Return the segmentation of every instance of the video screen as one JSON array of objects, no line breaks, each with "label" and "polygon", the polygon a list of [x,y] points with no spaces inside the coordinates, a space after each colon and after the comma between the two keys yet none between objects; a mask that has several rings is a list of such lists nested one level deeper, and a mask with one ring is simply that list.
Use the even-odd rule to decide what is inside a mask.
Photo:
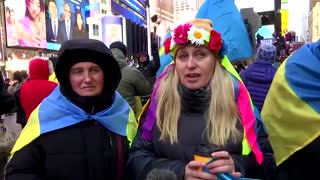
[{"label": "video screen", "polygon": [[274,29],[275,29],[274,25],[263,25],[265,26],[261,26],[258,30],[255,35],[255,37],[257,37],[257,33],[258,34],[264,37],[264,39],[271,39],[273,38],[272,34],[274,33]]},{"label": "video screen", "polygon": [[6,0],[5,3],[7,42],[7,46],[17,46],[57,50],[60,48],[62,42],[72,39],[85,39],[89,38],[88,29],[86,23],[86,17],[91,14],[86,12],[86,7],[91,3],[95,3],[95,0]]},{"label": "video screen", "polygon": [[[67,40],[74,39],[88,39],[89,37],[88,30],[86,24],[86,12],[85,7],[90,3],[86,0],[45,0],[46,8],[46,31],[47,49],[58,50],[63,42]],[[90,2],[94,3],[94,1],[90,1]]]},{"label": "video screen", "polygon": [[45,23],[45,6],[43,0],[5,0],[5,18],[7,42],[7,46],[21,46],[26,47],[45,48],[47,47]]}]

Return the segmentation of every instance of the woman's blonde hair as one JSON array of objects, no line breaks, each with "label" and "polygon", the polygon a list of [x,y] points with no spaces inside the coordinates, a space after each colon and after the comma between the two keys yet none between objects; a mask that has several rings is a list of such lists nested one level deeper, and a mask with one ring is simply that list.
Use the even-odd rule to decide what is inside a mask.
[{"label": "woman's blonde hair", "polygon": [[[214,72],[209,85],[209,93],[211,93],[211,97],[205,118],[207,122],[206,130],[208,141],[213,144],[220,146],[227,144],[227,142],[238,142],[242,136],[242,133],[236,127],[237,122],[239,117],[237,105],[235,101],[235,95],[233,81],[231,76],[218,60],[214,68]],[[178,123],[181,111],[181,98],[178,89],[179,79],[174,67],[173,69],[168,72],[161,81],[158,91],[157,100],[158,106],[156,114],[156,123],[161,133],[160,138],[161,141],[170,140],[171,144],[178,142]],[[219,58],[215,55],[217,60]]]}]

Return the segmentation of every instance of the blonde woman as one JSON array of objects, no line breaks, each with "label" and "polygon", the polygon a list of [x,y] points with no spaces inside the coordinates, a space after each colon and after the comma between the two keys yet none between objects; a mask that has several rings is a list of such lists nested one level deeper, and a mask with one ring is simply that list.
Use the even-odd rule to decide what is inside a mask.
[{"label": "blonde woman", "polygon": [[[172,36],[164,44],[164,51],[173,55],[174,61],[160,76],[157,81],[149,103],[140,120],[140,130],[132,145],[128,161],[129,171],[135,179],[145,179],[152,169],[169,170],[175,173],[177,179],[217,179],[221,173],[236,177],[244,177],[264,179],[272,179],[276,167],[272,148],[269,143],[268,136],[263,127],[262,122],[257,119],[258,115],[254,113],[249,94],[232,65],[224,54],[223,42],[219,33],[212,29],[212,22],[205,19],[196,19],[188,23],[178,26],[174,31]],[[217,160],[207,163],[193,160],[195,151],[200,144],[217,148],[208,156]],[[198,170],[204,167],[207,172]]]}]

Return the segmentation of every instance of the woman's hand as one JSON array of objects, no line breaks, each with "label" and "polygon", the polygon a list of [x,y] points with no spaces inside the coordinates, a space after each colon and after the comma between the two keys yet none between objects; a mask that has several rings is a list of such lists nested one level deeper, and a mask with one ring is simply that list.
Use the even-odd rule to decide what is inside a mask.
[{"label": "woman's hand", "polygon": [[241,177],[241,173],[239,172],[235,172],[235,165],[233,160],[229,153],[226,151],[219,151],[211,154],[212,158],[217,159],[213,161],[205,166],[208,170],[209,168],[210,173],[214,174],[219,173],[230,173],[232,176],[237,177]]},{"label": "woman's hand", "polygon": [[198,170],[206,166],[206,163],[201,162],[197,161],[190,161],[185,168],[185,174],[184,179],[187,180],[217,180],[217,177],[213,174],[207,173],[200,170]]}]

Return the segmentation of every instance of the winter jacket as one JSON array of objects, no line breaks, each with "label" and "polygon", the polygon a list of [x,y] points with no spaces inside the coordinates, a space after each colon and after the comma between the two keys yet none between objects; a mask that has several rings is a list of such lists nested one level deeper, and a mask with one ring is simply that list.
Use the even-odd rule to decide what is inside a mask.
[{"label": "winter jacket", "polygon": [[[125,163],[127,159],[129,144],[135,135],[137,127],[137,123],[128,103],[115,91],[121,79],[121,71],[116,61],[111,52],[102,41],[90,39],[84,40],[70,40],[63,43],[58,54],[58,61],[56,67],[56,74],[59,84],[36,108],[30,116],[27,124],[21,133],[11,153],[11,158],[6,168],[6,180],[33,180],[37,179],[50,180],[103,180],[107,179],[114,180],[118,180],[125,179]],[[97,95],[87,96],[81,96],[71,85],[71,81],[75,82],[81,82],[82,87],[88,84],[94,87],[96,82],[104,86]],[[73,75],[77,77],[77,81],[69,77],[73,65],[85,62],[78,70],[81,71]],[[89,75],[94,72],[98,73],[97,67],[91,64],[97,65],[103,72],[103,77],[101,77],[101,73],[96,74],[101,81],[97,81]]]},{"label": "winter jacket", "polygon": [[[29,77],[30,77],[29,81],[25,82],[22,86],[20,90],[20,100],[21,106],[25,113],[26,119],[27,121],[32,111],[39,105],[42,100],[50,94],[57,85],[56,83],[48,81],[49,75],[49,71],[48,62],[44,60],[40,59],[34,59],[30,61],[29,68]],[[27,122],[21,122],[25,124]]]},{"label": "winter jacket", "polygon": [[[182,92],[182,98],[183,106],[178,125],[178,143],[173,145],[167,141],[163,142],[159,140],[160,136],[160,132],[155,122],[152,132],[152,141],[149,141],[141,137],[141,131],[136,137],[130,150],[128,165],[132,177],[137,180],[144,179],[152,169],[168,169],[174,171],[178,180],[184,179],[185,167],[189,162],[193,160],[194,149],[200,144],[208,144],[208,139],[202,134],[205,134],[206,121],[203,115],[208,107],[209,99],[205,91],[194,93],[184,89]],[[268,136],[263,127],[262,123],[259,121],[256,127],[259,145],[264,156],[264,161],[259,166],[252,152],[249,156],[242,156],[242,146],[241,141],[235,144],[234,143],[230,143],[220,149],[228,151],[231,155],[235,164],[236,171],[240,172],[245,177],[264,179],[272,179],[276,167],[272,148],[268,140]],[[243,130],[240,121],[237,126],[239,130]]]},{"label": "winter jacket", "polygon": [[117,89],[117,90],[121,95],[130,105],[132,109],[136,112],[136,104],[134,95],[135,96],[142,96],[149,95],[151,90],[149,82],[146,79],[140,71],[134,68],[128,66],[124,55],[121,50],[117,48],[116,48],[111,49],[111,50],[119,65],[121,70],[122,78]]},{"label": "winter jacket", "polygon": [[265,61],[256,61],[256,62],[252,64],[245,70],[240,73],[240,75],[250,94],[254,104],[258,109],[260,113],[261,112],[266,96],[268,92],[274,76],[276,72],[276,68],[270,63]]},{"label": "winter jacket", "polygon": [[9,113],[13,113],[15,109],[15,100],[14,96],[10,95],[5,89],[4,79],[3,78],[1,70],[0,73],[0,118],[1,120],[1,115],[4,114]]},{"label": "winter jacket", "polygon": [[144,76],[149,82],[152,89],[156,79],[156,74],[160,66],[160,59],[158,51],[155,51],[151,54],[153,55],[153,60],[151,61],[150,62],[150,58],[147,54],[147,61],[143,63],[139,62],[139,66],[138,68],[142,73]]},{"label": "winter jacket", "polygon": [[121,176],[125,175],[124,169],[117,170],[117,167],[124,167],[127,157],[127,151],[129,144],[126,137],[119,136],[111,131],[106,129],[101,125],[94,121],[87,121],[56,131],[51,132],[41,136],[28,145],[22,150],[17,152],[10,161],[6,169],[6,180],[59,180],[90,180],[109,179],[116,179],[117,175],[121,172]]}]

